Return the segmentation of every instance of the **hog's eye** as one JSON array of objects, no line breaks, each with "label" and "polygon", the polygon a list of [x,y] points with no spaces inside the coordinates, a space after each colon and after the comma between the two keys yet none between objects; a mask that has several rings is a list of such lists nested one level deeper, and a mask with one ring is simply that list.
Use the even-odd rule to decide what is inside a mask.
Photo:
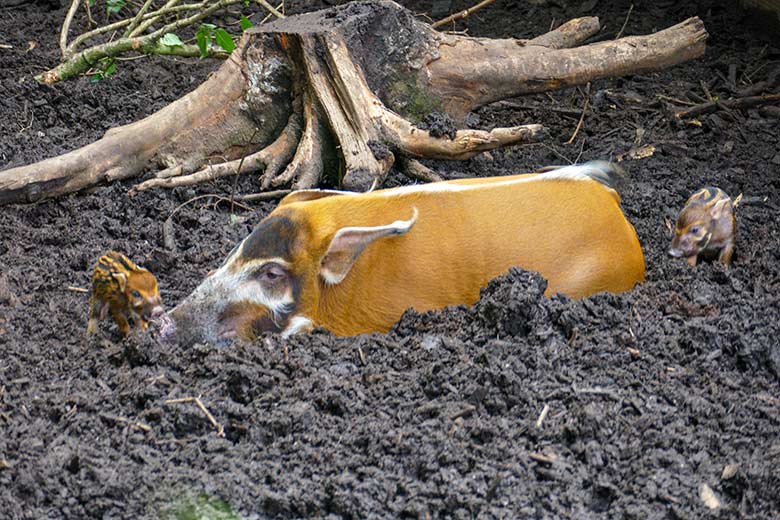
[{"label": "hog's eye", "polygon": [[286,277],[288,272],[280,265],[276,263],[267,263],[258,271],[258,277],[261,283],[274,284]]},{"label": "hog's eye", "polygon": [[139,291],[135,290],[133,290],[131,294],[133,298],[141,298],[141,295]]}]

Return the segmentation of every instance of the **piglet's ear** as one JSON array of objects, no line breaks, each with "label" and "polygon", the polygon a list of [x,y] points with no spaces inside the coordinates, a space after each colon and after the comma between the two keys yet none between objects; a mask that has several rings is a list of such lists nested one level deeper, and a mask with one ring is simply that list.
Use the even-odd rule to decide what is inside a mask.
[{"label": "piglet's ear", "polygon": [[383,226],[369,227],[346,227],[341,229],[336,233],[331,241],[327,251],[320,262],[320,275],[327,284],[332,285],[342,282],[359,256],[368,245],[380,238],[404,235],[409,231],[416,221],[418,214],[417,208],[413,208],[413,214],[410,220],[399,220]]},{"label": "piglet's ear", "polygon": [[729,198],[725,198],[720,200],[715,203],[710,211],[711,217],[714,219],[718,219],[722,216],[724,211],[731,208],[731,202]]},{"label": "piglet's ear", "polygon": [[123,272],[115,272],[111,274],[115,281],[116,280],[119,285],[120,289],[123,293],[125,289],[127,284],[127,279],[128,281],[127,275]]}]

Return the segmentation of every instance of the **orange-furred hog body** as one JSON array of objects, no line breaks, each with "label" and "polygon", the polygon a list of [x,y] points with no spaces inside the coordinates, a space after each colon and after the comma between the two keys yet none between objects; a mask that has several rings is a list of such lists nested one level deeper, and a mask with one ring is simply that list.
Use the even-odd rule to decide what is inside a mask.
[{"label": "orange-furred hog body", "polygon": [[424,311],[456,304],[472,304],[487,281],[514,266],[537,271],[548,280],[547,295],[560,293],[578,298],[602,291],[619,292],[628,290],[644,278],[644,259],[635,231],[620,209],[618,194],[604,184],[613,170],[609,163],[598,162],[536,174],[493,178],[460,180],[357,194],[322,191],[296,192],[286,198],[233,252],[224,264],[171,313],[174,331],[206,340],[238,336],[248,338],[265,329],[290,334],[319,325],[341,336],[389,329],[407,308]]}]

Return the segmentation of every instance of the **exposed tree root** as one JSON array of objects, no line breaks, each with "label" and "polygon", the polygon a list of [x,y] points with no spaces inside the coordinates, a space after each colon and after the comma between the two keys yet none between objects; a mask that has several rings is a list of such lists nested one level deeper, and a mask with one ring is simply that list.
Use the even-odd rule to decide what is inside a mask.
[{"label": "exposed tree root", "polygon": [[157,177],[138,184],[132,188],[131,193],[142,191],[152,188],[171,188],[199,184],[212,181],[219,178],[247,173],[257,172],[265,168],[264,176],[270,172],[278,172],[294,152],[300,130],[300,116],[296,113],[292,113],[285,128],[276,140],[269,146],[259,151],[238,159],[208,166],[193,174],[174,176],[170,172],[181,171],[183,167],[170,168],[159,173]]},{"label": "exposed tree root", "polygon": [[399,161],[399,164],[403,173],[412,179],[424,182],[436,182],[444,180],[444,178],[431,169],[414,159],[402,156]]},{"label": "exposed tree root", "polygon": [[[305,189],[315,187],[319,182],[323,169],[322,149],[325,129],[320,112],[311,94],[306,91],[303,97],[303,113],[305,124],[301,139],[292,161],[281,175],[271,181],[271,185],[276,186],[284,185],[293,181],[293,189]],[[267,189],[265,182],[262,189]]]},{"label": "exposed tree root", "polygon": [[[407,174],[423,181],[439,178],[413,158],[461,160],[498,147],[533,142],[543,137],[543,126],[536,124],[486,130],[463,129],[439,138],[413,124],[431,112],[444,111],[456,119],[483,104],[518,95],[586,83],[596,78],[662,69],[702,55],[707,34],[697,17],[657,33],[576,47],[599,30],[597,18],[578,18],[532,40],[493,40],[444,35],[415,20],[412,14],[391,1],[354,3],[283,19],[248,30],[227,62],[197,90],[146,119],[108,132],[103,139],[79,150],[37,164],[0,172],[0,203],[27,202],[79,190],[101,182],[131,177],[156,164],[164,168],[156,177],[136,186],[135,190],[190,185],[240,173],[264,171],[260,177],[261,189],[288,185],[296,189],[317,187],[332,159],[340,160],[343,177],[334,180],[344,189],[367,190],[380,185],[396,159]],[[212,157],[222,157],[222,163],[203,168]]]}]

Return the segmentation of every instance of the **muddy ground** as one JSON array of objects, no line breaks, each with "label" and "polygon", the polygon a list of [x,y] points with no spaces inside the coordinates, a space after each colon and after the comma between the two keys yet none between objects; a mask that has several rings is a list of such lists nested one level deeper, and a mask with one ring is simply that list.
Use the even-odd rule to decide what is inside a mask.
[{"label": "muddy ground", "polygon": [[[413,518],[779,518],[780,514],[780,238],[777,223],[780,188],[780,121],[762,110],[724,111],[700,117],[697,124],[676,124],[670,111],[704,99],[703,82],[714,96],[726,97],[780,69],[780,35],[728,2],[637,2],[625,26],[625,34],[639,34],[669,26],[695,14],[702,17],[711,36],[706,57],[662,73],[596,82],[589,87],[529,97],[481,109],[469,122],[480,127],[542,122],[552,129],[547,143],[493,152],[464,163],[430,163],[448,177],[515,173],[546,165],[620,156],[638,143],[655,145],[653,156],[624,162],[631,180],[622,190],[624,210],[636,227],[647,258],[647,282],[622,296],[600,295],[580,301],[542,297],[543,281],[518,270],[490,283],[477,305],[421,315],[409,311],[390,334],[339,339],[321,331],[284,341],[276,335],[228,348],[161,346],[147,336],[123,340],[106,323],[101,339],[84,343],[88,297],[67,287],[87,287],[92,263],[107,248],[121,249],[157,274],[167,306],[180,300],[274,204],[257,204],[249,211],[201,198],[175,215],[176,250],[165,249],[160,225],[177,206],[197,194],[230,193],[229,183],[127,196],[128,184],[118,184],[48,203],[0,208],[0,518],[147,518],[183,515],[212,507],[212,516],[229,507],[244,517]],[[0,9],[0,52],[0,169],[32,162],[90,143],[111,127],[148,115],[193,88],[213,69],[214,63],[164,59],[123,62],[111,79],[92,84],[88,78],[50,87],[35,84],[32,75],[57,62],[57,33],[65,11],[54,1]],[[707,184],[744,196],[738,215],[739,241],[733,269],[707,263],[693,268],[666,256],[672,221],[688,194]],[[631,2],[552,2],[545,6],[503,0],[456,27],[474,35],[532,37],[567,19],[589,13],[600,16],[604,29],[596,39],[614,36],[625,22]],[[194,403],[166,404],[169,399],[199,396],[225,431],[223,439]],[[411,6],[436,18],[448,14],[447,0]],[[564,144],[574,131],[586,94],[591,104],[573,144]],[[721,505],[711,512],[700,496],[705,484]],[[243,179],[238,188],[254,192],[253,179]],[[389,185],[407,181],[395,175]]]}]

